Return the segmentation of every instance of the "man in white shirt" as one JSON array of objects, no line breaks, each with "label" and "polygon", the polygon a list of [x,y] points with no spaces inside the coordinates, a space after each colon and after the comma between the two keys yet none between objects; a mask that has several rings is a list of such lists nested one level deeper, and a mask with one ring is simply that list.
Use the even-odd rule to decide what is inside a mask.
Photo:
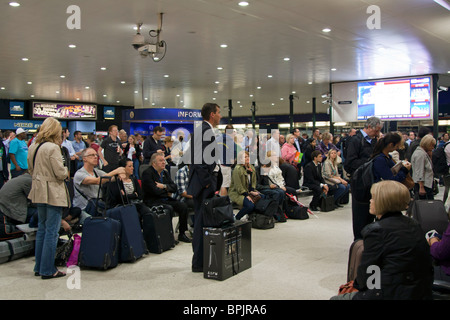
[{"label": "man in white shirt", "polygon": [[272,151],[272,153],[275,153],[277,157],[281,157],[281,152],[279,142],[279,136],[280,134],[278,129],[272,129],[271,132],[271,137],[267,142],[266,147],[266,151]]}]

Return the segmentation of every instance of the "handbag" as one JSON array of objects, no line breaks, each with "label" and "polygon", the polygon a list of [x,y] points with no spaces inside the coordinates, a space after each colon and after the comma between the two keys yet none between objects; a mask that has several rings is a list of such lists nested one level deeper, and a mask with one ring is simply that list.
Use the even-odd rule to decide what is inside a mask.
[{"label": "handbag", "polygon": [[204,201],[203,206],[203,221],[204,227],[212,227],[217,228],[222,227],[225,225],[234,223],[234,219],[233,208],[232,203],[229,196],[214,196],[213,198],[209,198]]},{"label": "handbag", "polygon": [[73,238],[72,233],[67,234],[69,238],[68,240],[58,239],[58,245],[56,249],[55,256],[55,266],[65,266],[73,250],[74,239]]},{"label": "handbag", "polygon": [[302,157],[303,157],[303,153],[299,152],[296,152],[294,159],[293,163],[294,162],[297,163],[301,163]]},{"label": "handbag", "polygon": [[257,194],[259,195],[255,195],[250,193],[248,195],[252,200],[252,202],[256,205],[259,201],[261,199],[261,195]]},{"label": "handbag", "polygon": [[[411,176],[409,172],[408,173],[403,181],[400,182],[408,188],[408,190],[412,190],[414,187],[415,183]],[[394,176],[397,175],[403,166],[402,162],[401,161],[397,163],[391,168],[391,170]]]},{"label": "handbag", "polygon": [[73,248],[71,253],[69,257],[66,265],[67,267],[74,266],[78,265],[78,259],[81,241],[81,236],[78,234],[74,234],[73,239]]}]

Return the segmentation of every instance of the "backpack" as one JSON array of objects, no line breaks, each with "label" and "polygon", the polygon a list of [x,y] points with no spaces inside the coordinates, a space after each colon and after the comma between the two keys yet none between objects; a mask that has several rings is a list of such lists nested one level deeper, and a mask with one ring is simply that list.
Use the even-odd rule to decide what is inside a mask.
[{"label": "backpack", "polygon": [[439,147],[433,151],[432,158],[433,170],[436,175],[447,175],[449,172],[449,166],[447,165],[447,161],[445,152],[445,148],[450,142],[446,142],[443,147]]},{"label": "backpack", "polygon": [[352,175],[351,179],[351,183],[352,195],[358,202],[369,203],[371,198],[370,189],[374,183],[373,164],[374,159],[371,159],[363,164],[357,169],[355,171]]}]

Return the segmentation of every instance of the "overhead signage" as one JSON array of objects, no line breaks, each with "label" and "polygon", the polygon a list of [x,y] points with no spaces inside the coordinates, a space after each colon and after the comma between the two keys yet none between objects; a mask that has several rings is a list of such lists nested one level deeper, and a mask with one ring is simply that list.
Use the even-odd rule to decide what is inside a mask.
[{"label": "overhead signage", "polygon": [[10,101],[10,116],[21,117],[25,116],[24,115],[24,102],[12,101]]},{"label": "overhead signage", "polygon": [[67,119],[90,120],[97,120],[97,105],[79,104],[62,103],[44,102],[33,102],[33,118],[37,119],[42,118],[53,117],[59,119]]},{"label": "overhead signage", "polygon": [[105,105],[104,110],[104,119],[107,120],[114,120],[115,118],[115,107],[106,107]]}]

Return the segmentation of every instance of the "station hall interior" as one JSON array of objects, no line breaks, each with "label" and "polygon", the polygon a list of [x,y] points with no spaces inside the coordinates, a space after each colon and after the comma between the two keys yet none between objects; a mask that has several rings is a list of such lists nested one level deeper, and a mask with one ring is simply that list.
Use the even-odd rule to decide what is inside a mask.
[{"label": "station hall interior", "polygon": [[[84,119],[76,116],[58,119],[72,131],[106,133],[110,125],[117,125],[131,133],[141,131],[151,135],[150,128],[169,119],[167,132],[198,120],[198,114],[180,120],[178,112],[200,110],[207,101],[221,105],[222,127],[230,122],[239,128],[280,129],[284,134],[297,127],[310,135],[313,128],[341,133],[352,127],[361,128],[365,120],[358,119],[356,102],[348,119],[334,111],[346,106],[333,99],[333,85],[384,80],[429,77],[431,85],[430,113],[425,117],[387,120],[383,130],[416,130],[421,126],[433,127],[436,133],[447,131],[450,118],[450,2],[445,0],[250,0],[245,2],[237,0],[79,0],[75,2],[43,0],[1,0],[0,8],[0,130],[14,130],[25,123],[32,133],[44,119],[33,113],[35,103],[96,106],[95,117]],[[183,244],[164,256],[144,258],[150,263],[118,268],[107,273],[105,278],[97,279],[95,273],[87,273],[84,284],[90,291],[71,292],[55,283],[47,284],[43,293],[40,281],[27,281],[33,262],[32,257],[3,266],[5,282],[17,284],[11,296],[2,294],[1,299],[59,299],[63,297],[81,299],[277,299],[285,298],[328,300],[345,280],[349,246],[352,240],[350,206],[306,221],[282,225],[274,232],[254,231],[253,244],[271,242],[269,247],[254,247],[254,268],[225,282],[212,282],[190,272],[191,247]],[[240,288],[239,294],[224,294],[227,288]],[[285,245],[300,240],[305,245],[293,248]],[[24,109],[16,114],[12,107],[17,101]],[[114,115],[110,119],[106,113],[112,110]],[[159,293],[146,289],[159,288]]]}]

